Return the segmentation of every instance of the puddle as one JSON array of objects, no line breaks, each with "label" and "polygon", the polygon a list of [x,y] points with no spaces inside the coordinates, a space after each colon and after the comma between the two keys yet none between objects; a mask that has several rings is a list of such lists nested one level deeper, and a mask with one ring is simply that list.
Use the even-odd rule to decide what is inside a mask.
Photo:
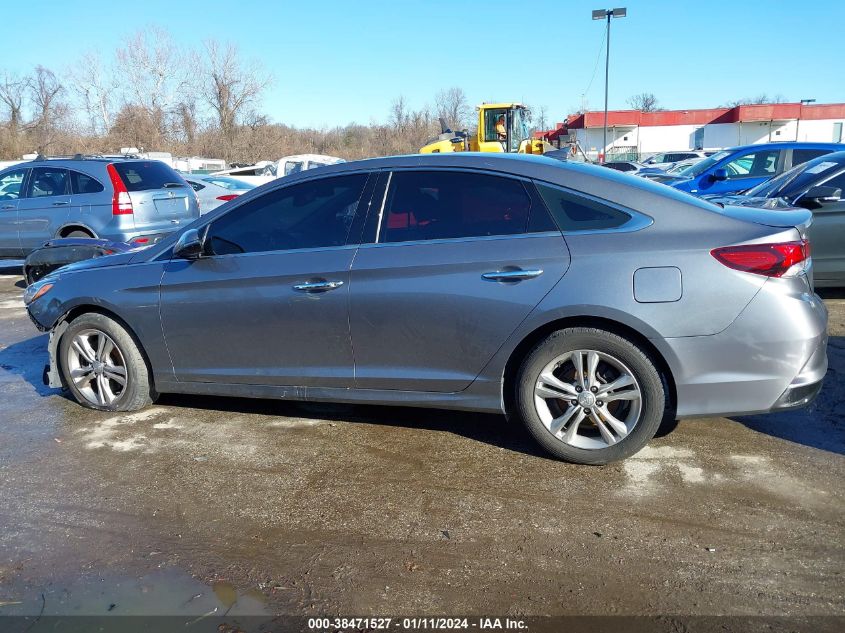
[{"label": "puddle", "polygon": [[[167,626],[150,628],[150,621],[157,621],[162,625],[178,624],[181,631],[262,631],[272,617],[265,603],[265,596],[254,588],[242,591],[226,581],[217,581],[210,587],[178,569],[166,569],[138,577],[86,574],[70,579],[50,579],[42,586],[27,581],[23,586],[0,584],[0,616],[29,616],[25,619],[9,618],[4,625],[15,622],[26,623],[20,629],[36,633],[56,630],[57,623],[61,623],[60,631],[89,633],[93,621],[97,621],[96,630],[103,630],[101,626],[104,621],[109,632],[117,622],[121,631],[171,630]],[[148,616],[143,618],[119,616]]]}]

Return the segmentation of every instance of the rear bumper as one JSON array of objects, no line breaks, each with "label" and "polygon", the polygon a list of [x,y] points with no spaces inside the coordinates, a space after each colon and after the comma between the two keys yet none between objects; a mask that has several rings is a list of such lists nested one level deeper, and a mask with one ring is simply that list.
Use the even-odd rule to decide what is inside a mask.
[{"label": "rear bumper", "polygon": [[805,406],[812,402],[820,392],[828,368],[827,349],[827,336],[825,336],[816,351],[773,406],[773,410],[782,410],[798,408]]},{"label": "rear bumper", "polygon": [[769,280],[739,317],[723,332],[710,336],[677,338],[666,340],[673,358],[670,362],[676,384],[678,417],[741,415],[801,407],[812,401],[820,391],[827,368],[827,310],[821,299],[809,291],[809,287],[798,288],[794,280]]}]

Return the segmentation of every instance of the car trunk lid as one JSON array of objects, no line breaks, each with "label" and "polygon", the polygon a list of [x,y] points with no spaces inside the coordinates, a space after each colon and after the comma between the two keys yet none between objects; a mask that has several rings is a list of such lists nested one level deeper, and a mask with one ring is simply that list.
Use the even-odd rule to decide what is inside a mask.
[{"label": "car trunk lid", "polygon": [[726,205],[716,211],[721,214],[735,219],[775,228],[796,228],[803,238],[814,217],[810,211],[798,208],[765,209],[753,207]]}]

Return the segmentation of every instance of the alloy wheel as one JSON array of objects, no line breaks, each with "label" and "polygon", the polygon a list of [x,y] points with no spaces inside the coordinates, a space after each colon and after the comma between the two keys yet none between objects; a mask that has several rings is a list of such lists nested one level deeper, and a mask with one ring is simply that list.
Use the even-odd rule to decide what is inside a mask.
[{"label": "alloy wheel", "polygon": [[545,366],[536,380],[534,391],[534,403],[538,414],[546,429],[559,440],[571,446],[583,449],[603,449],[618,443],[630,434],[640,419],[642,410],[642,394],[640,386],[632,371],[618,359],[609,354],[593,350],[573,350],[557,357]]},{"label": "alloy wheel", "polygon": [[94,405],[103,406],[110,405],[120,398],[126,388],[128,378],[126,364],[122,353],[111,337],[99,330],[89,329],[75,333],[67,352],[68,378],[84,398]]}]

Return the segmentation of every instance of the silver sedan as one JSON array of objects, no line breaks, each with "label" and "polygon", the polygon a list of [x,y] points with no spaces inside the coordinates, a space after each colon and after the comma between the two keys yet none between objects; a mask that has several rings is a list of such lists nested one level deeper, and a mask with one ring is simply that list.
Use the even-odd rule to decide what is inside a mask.
[{"label": "silver sedan", "polygon": [[208,212],[254,188],[255,185],[232,177],[208,175],[184,174],[184,178],[196,193],[200,203],[201,215]]}]

